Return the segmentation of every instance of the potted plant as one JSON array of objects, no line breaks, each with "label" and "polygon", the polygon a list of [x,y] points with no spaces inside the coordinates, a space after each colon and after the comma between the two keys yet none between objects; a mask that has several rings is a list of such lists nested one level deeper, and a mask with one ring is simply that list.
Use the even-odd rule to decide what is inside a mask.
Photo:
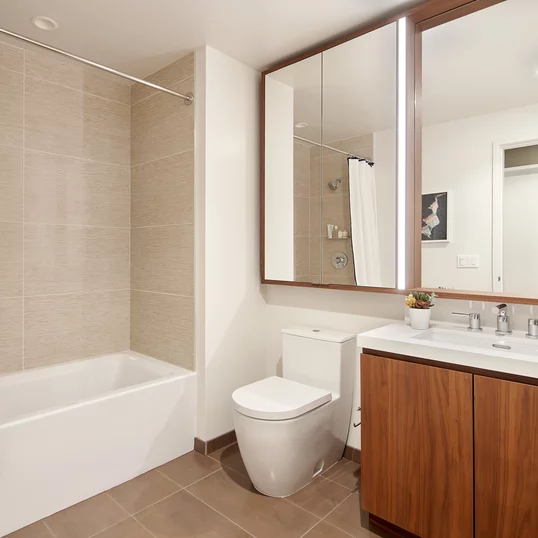
[{"label": "potted plant", "polygon": [[429,329],[431,314],[431,309],[434,305],[432,301],[436,298],[434,293],[429,294],[424,292],[414,291],[407,296],[405,302],[409,309],[409,316],[412,329],[425,330]]}]

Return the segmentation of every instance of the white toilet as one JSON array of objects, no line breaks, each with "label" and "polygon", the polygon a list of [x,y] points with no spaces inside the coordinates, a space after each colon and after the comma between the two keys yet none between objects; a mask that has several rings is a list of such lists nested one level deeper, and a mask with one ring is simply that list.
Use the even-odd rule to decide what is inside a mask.
[{"label": "white toilet", "polygon": [[283,377],[270,377],[238,389],[233,393],[234,417],[235,430],[241,455],[254,487],[263,494],[274,497],[285,497],[296,493],[342,457],[348,434],[351,414],[354,371],[354,361],[356,350],[355,335],[310,328],[283,329],[283,354],[282,361]]}]

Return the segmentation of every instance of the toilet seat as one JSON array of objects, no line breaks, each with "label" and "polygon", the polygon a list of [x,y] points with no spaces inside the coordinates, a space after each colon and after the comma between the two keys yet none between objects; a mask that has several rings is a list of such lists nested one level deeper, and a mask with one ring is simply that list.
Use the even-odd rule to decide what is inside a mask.
[{"label": "toilet seat", "polygon": [[328,391],[279,377],[273,376],[237,389],[232,395],[235,410],[245,416],[258,419],[273,421],[291,419],[302,415],[332,400],[332,394]]}]

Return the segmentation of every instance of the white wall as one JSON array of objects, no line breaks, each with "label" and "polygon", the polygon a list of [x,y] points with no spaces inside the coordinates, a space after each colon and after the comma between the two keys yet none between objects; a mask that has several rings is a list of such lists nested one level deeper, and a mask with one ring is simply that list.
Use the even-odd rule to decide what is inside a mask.
[{"label": "white wall", "polygon": [[260,292],[259,259],[259,95],[260,73],[209,47],[197,50],[196,99],[198,105],[196,122],[197,172],[197,191],[196,210],[203,221],[197,232],[197,294],[201,289],[202,297],[197,297],[197,366],[201,384],[199,405],[198,438],[209,440],[233,429],[231,393],[237,388],[264,377],[266,369],[262,334],[265,304]]},{"label": "white wall", "polygon": [[293,281],[295,277],[294,248],[294,163],[294,91],[292,87],[268,76],[266,80],[265,97],[266,103],[265,126],[265,145],[266,149],[265,172],[266,181],[265,198],[265,221],[266,225],[265,250],[265,274],[267,279],[274,280]]},{"label": "white wall", "polygon": [[[538,138],[538,104],[496,113],[426,127],[423,132],[423,194],[450,190],[449,225],[450,243],[422,244],[422,285],[426,287],[445,287],[467,290],[492,291],[492,174],[493,144],[506,144]],[[456,261],[459,254],[479,254],[481,263],[478,269],[458,269]]]}]

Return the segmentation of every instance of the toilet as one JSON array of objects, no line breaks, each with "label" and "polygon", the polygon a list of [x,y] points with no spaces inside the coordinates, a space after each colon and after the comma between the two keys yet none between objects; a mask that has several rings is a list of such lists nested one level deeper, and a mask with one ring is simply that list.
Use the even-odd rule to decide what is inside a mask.
[{"label": "toilet", "polygon": [[259,492],[272,497],[287,497],[297,492],[342,458],[349,430],[352,406],[354,367],[356,348],[355,335],[321,329],[301,327],[282,331],[282,377],[270,377],[240,388],[233,392],[234,420],[235,430],[241,455],[253,485]]}]

